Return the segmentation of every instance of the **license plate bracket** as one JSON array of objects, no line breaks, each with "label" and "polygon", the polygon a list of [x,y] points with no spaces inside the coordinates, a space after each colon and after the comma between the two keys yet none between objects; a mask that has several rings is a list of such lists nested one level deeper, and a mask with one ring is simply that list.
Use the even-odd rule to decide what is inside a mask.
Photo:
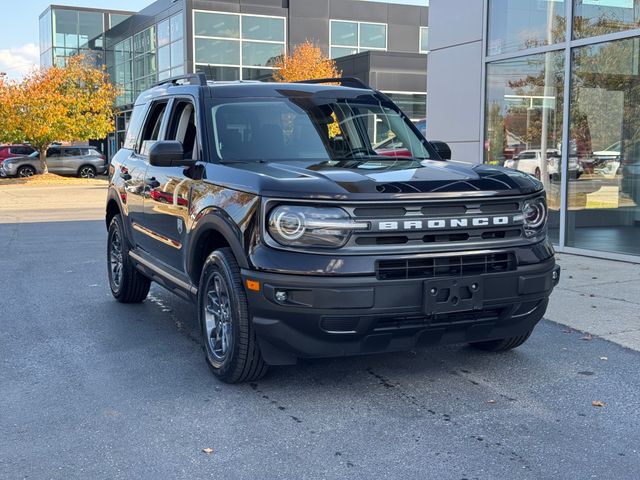
[{"label": "license plate bracket", "polygon": [[424,298],[423,302],[424,314],[429,315],[477,310],[483,309],[483,279],[478,276],[473,277],[447,278],[428,280],[424,281]]}]

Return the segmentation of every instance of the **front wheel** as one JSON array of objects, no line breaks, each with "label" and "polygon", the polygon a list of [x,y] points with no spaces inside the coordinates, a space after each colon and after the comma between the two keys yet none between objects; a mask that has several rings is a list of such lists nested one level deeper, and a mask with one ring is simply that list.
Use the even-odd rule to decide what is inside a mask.
[{"label": "front wheel", "polygon": [[482,350],[494,352],[504,352],[518,347],[525,343],[530,336],[533,330],[533,329],[519,336],[507,337],[507,338],[481,342],[474,342],[470,344],[473,347]]},{"label": "front wheel", "polygon": [[18,176],[23,178],[27,178],[31,177],[36,174],[36,172],[35,168],[29,165],[27,165],[19,168],[17,172]]},{"label": "front wheel", "polygon": [[242,284],[239,267],[233,254],[229,248],[222,248],[211,253],[205,262],[201,276],[198,292],[198,310],[203,339],[203,347],[208,365],[214,374],[221,380],[227,383],[235,383],[255,380],[260,378],[267,372],[267,366],[263,359],[251,321],[245,292]]}]

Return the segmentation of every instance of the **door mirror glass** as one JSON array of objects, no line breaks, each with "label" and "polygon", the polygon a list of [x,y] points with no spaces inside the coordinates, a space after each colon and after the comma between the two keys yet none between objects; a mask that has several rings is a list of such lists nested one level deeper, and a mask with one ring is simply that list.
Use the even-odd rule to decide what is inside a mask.
[{"label": "door mirror glass", "polygon": [[430,141],[431,144],[440,157],[444,160],[451,160],[451,150],[447,143],[440,141]]},{"label": "door mirror glass", "polygon": [[184,159],[184,150],[180,141],[155,141],[149,148],[148,153],[150,165],[159,167],[182,166],[188,166],[192,165],[196,162],[191,159]]}]

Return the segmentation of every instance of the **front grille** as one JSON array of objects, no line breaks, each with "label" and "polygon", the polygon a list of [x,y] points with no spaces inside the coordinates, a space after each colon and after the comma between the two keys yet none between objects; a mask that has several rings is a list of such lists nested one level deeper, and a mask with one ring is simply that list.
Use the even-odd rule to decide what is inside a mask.
[{"label": "front grille", "polygon": [[449,277],[466,276],[501,272],[514,270],[516,266],[515,256],[511,253],[491,253],[493,254],[465,255],[438,257],[380,260],[376,264],[376,275],[379,280],[419,279],[426,279],[440,277]]},{"label": "front grille", "polygon": [[[523,226],[515,221],[502,224],[471,225],[471,222],[479,217],[490,218],[501,216],[512,219],[522,213],[521,200],[507,199],[467,199],[455,201],[402,202],[398,205],[390,201],[385,204],[347,205],[343,206],[356,221],[369,223],[372,227],[367,230],[355,231],[343,249],[344,253],[363,251],[405,251],[411,249],[415,251],[424,250],[426,246],[431,251],[441,251],[450,250],[452,246],[459,249],[481,248],[490,243],[493,249],[497,246],[515,245],[524,238]],[[448,224],[441,228],[429,228],[425,225],[431,220],[440,222],[443,218],[469,221],[469,226],[461,227]],[[421,222],[426,226],[406,228],[391,228],[387,230],[372,228],[380,222],[389,222],[397,226],[416,221]]]}]

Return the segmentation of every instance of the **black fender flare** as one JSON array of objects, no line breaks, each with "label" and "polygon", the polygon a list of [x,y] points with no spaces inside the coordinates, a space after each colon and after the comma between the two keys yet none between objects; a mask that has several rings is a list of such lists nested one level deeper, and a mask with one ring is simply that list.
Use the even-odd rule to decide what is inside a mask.
[{"label": "black fender flare", "polygon": [[190,277],[194,270],[195,256],[193,253],[196,246],[203,235],[209,232],[214,231],[222,236],[229,245],[240,267],[244,269],[249,268],[249,261],[242,242],[242,234],[238,226],[233,223],[231,219],[225,218],[225,214],[221,211],[216,209],[209,209],[198,214],[199,219],[197,220],[188,237],[187,248],[187,272]]}]

